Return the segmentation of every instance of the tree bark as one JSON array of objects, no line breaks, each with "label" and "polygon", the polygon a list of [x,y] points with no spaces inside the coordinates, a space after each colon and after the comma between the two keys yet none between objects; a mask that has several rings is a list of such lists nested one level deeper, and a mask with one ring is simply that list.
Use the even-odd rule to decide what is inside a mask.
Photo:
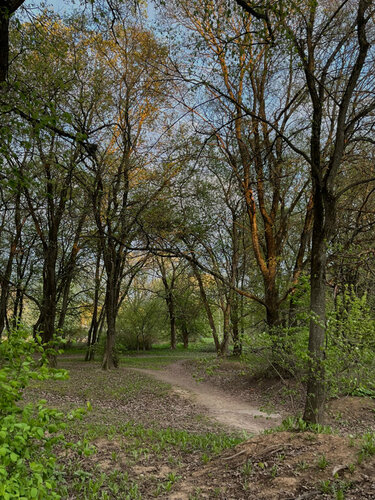
[{"label": "tree bark", "polygon": [[[310,319],[310,329],[308,350],[310,358],[309,363],[309,375],[307,385],[307,393],[304,414],[304,420],[311,423],[322,423],[324,418],[324,410],[326,395],[325,373],[324,362],[325,354],[324,350],[325,338],[326,307],[325,302],[326,272],[326,235],[324,229],[324,210],[322,202],[322,197],[317,193],[315,194],[314,217],[313,236],[311,258],[311,275],[310,282],[311,286],[310,305],[311,318]],[[326,217],[330,216],[326,213]]]},{"label": "tree bark", "polygon": [[8,73],[9,57],[9,21],[11,16],[24,2],[24,0],[0,0],[0,84],[6,81]]}]

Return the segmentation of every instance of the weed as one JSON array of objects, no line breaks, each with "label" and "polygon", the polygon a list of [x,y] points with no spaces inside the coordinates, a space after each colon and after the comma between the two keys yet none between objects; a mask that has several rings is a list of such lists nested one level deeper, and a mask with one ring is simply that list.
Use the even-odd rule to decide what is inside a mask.
[{"label": "weed", "polygon": [[322,470],[325,470],[327,467],[329,463],[325,455],[321,455],[323,456],[320,456],[317,462],[318,467]]},{"label": "weed", "polygon": [[297,463],[297,469],[301,471],[303,471],[307,469],[308,469],[309,466],[307,462],[303,460]]},{"label": "weed", "polygon": [[277,476],[278,472],[278,467],[276,464],[272,466],[270,473],[271,473],[271,477],[274,478]]},{"label": "weed", "polygon": [[202,492],[200,488],[195,488],[194,493],[191,495],[189,495],[189,500],[200,500]]},{"label": "weed", "polygon": [[355,464],[349,464],[348,467],[349,472],[353,474],[355,470]]},{"label": "weed", "polygon": [[375,433],[373,432],[368,432],[363,435],[362,439],[361,448],[359,454],[359,460],[360,464],[362,462],[364,458],[375,455]]},{"label": "weed", "polygon": [[244,465],[242,469],[242,474],[245,476],[250,476],[252,474],[253,470],[253,466],[252,462],[248,460]]},{"label": "weed", "polygon": [[322,493],[328,494],[332,493],[332,485],[330,480],[324,480],[319,483],[319,488]]},{"label": "weed", "polygon": [[318,424],[310,424],[306,422],[300,417],[287,417],[277,429],[277,430],[281,431],[302,432],[311,432],[317,434],[332,434],[332,430],[331,427]]}]

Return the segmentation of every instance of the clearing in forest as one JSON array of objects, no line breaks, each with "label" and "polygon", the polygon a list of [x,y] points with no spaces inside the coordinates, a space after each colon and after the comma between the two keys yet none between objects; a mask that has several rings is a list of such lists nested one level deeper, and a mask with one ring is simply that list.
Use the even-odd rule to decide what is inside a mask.
[{"label": "clearing in forest", "polygon": [[90,401],[93,408],[81,421],[72,421],[68,431],[72,440],[87,440],[96,451],[88,456],[62,452],[58,459],[65,470],[66,483],[62,482],[60,494],[65,498],[120,499],[149,499],[153,498],[178,499],[286,499],[329,498],[368,499],[375,498],[375,444],[374,433],[375,401],[363,398],[348,398],[332,402],[329,419],[335,433],[323,434],[304,432],[290,419],[281,432],[270,432],[270,427],[279,425],[282,419],[296,409],[284,394],[279,379],[253,379],[238,362],[218,362],[213,358],[207,361],[195,357],[163,356],[126,356],[118,370],[103,372],[98,363],[84,363],[79,356],[63,356],[59,365],[71,371],[69,380],[36,382],[26,395],[29,400],[46,399],[51,406],[66,412]]}]

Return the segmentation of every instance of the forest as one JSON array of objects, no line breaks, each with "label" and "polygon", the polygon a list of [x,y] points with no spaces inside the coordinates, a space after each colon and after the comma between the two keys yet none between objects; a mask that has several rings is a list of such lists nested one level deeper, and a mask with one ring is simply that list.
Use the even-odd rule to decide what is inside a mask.
[{"label": "forest", "polygon": [[371,0],[87,0],[48,3],[25,0],[0,0],[0,499],[149,499],[244,499],[375,498],[375,3]]}]

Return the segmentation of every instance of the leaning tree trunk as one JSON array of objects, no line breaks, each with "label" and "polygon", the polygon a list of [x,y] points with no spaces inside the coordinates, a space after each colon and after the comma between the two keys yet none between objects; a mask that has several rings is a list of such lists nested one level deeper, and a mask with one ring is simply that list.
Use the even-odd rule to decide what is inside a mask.
[{"label": "leaning tree trunk", "polygon": [[195,264],[191,263],[193,271],[198,283],[200,294],[206,313],[207,317],[211,330],[215,346],[216,353],[220,355],[221,348],[219,338],[218,336],[214,319],[211,309],[204,287],[201,276]]}]

